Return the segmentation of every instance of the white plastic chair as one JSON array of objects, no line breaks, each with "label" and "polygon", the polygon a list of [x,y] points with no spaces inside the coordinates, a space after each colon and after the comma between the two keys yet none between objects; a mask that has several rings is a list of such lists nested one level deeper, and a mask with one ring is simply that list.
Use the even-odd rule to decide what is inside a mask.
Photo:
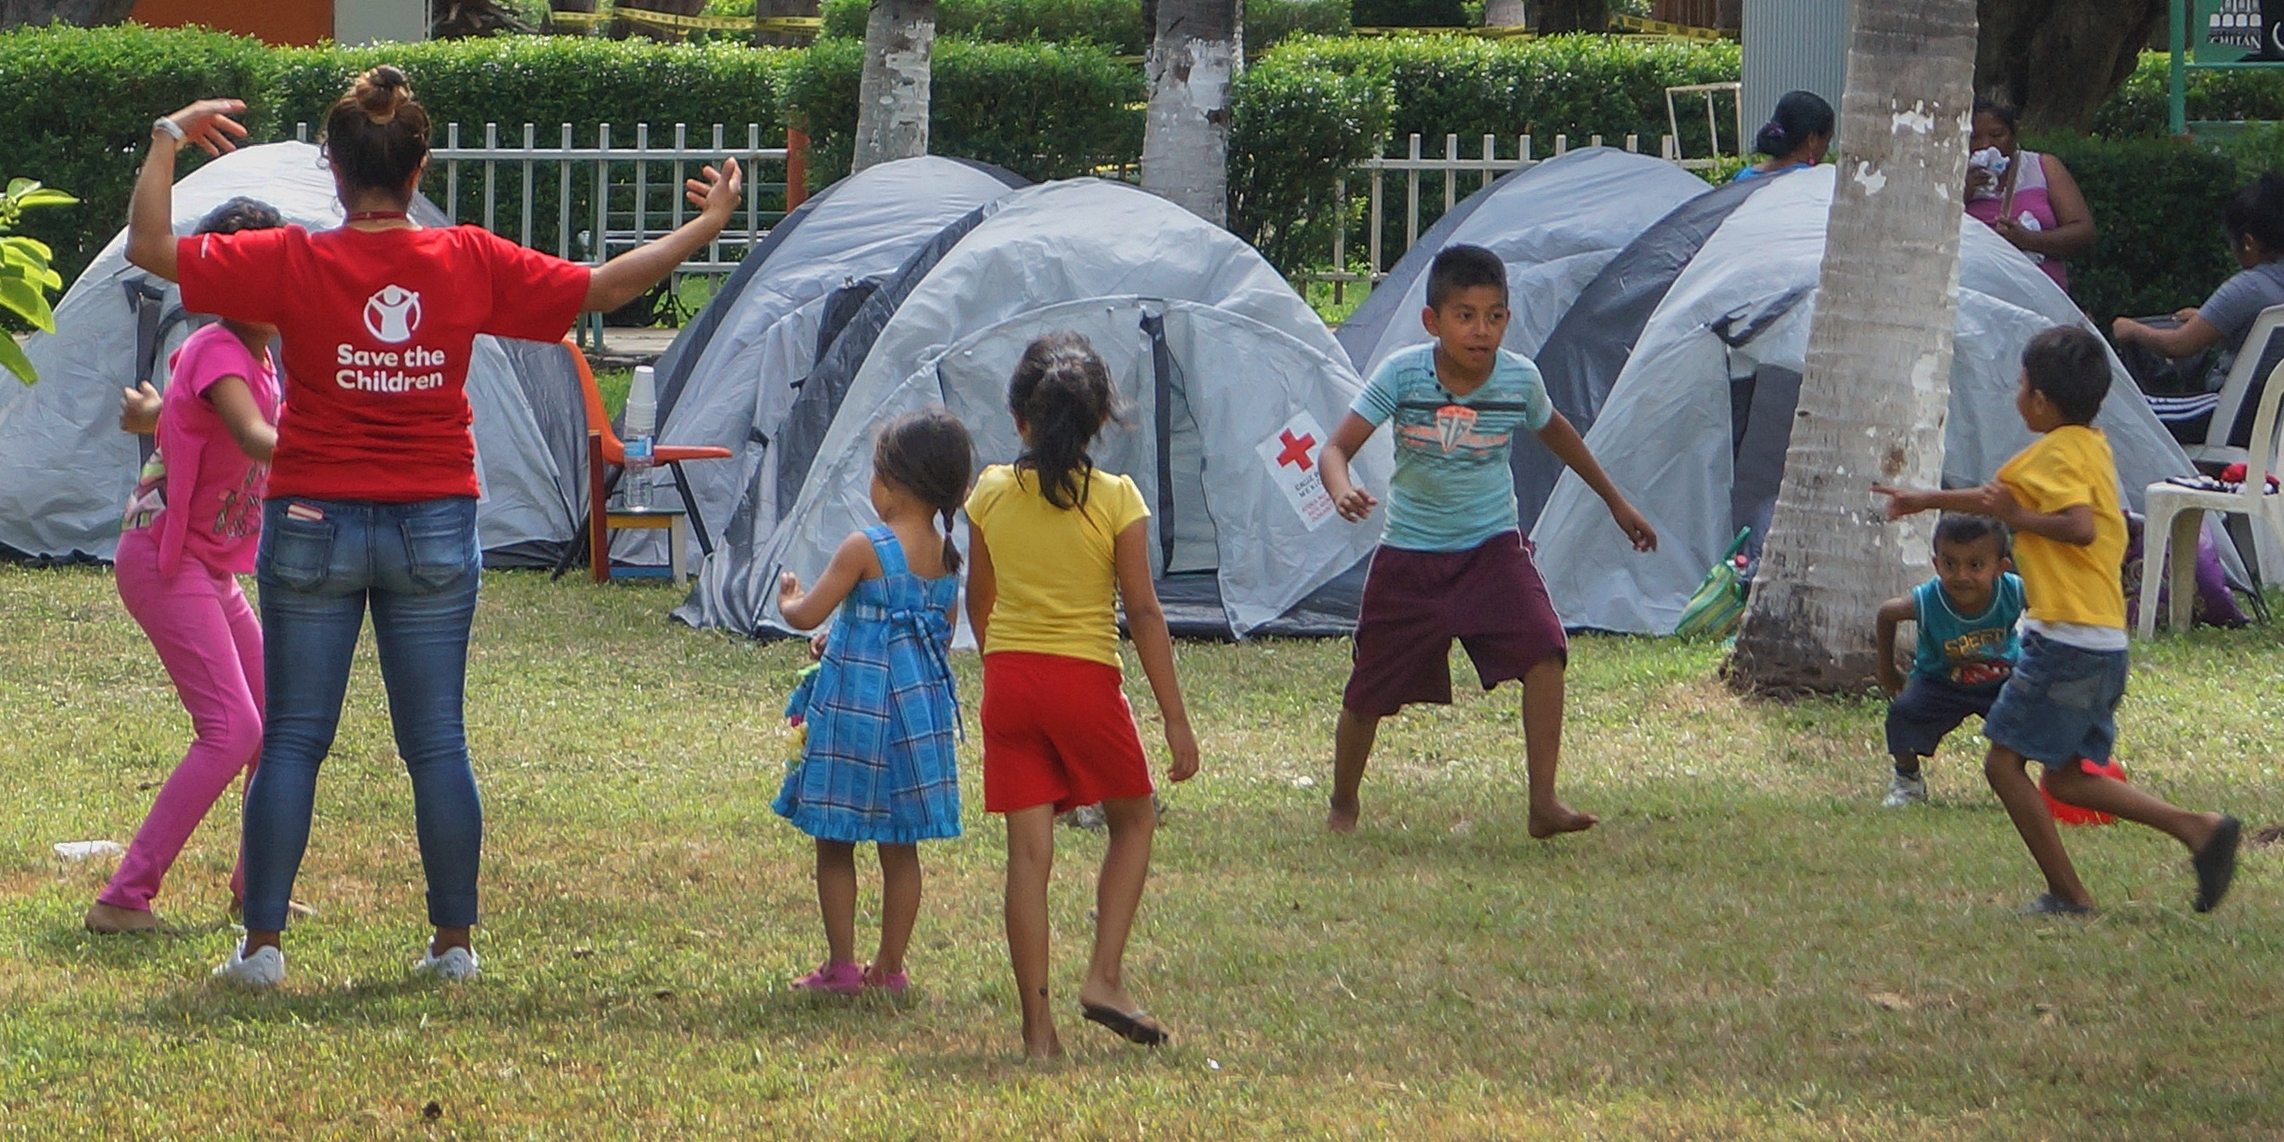
[{"label": "white plastic chair", "polygon": [[[2184,450],[2193,463],[2223,466],[2248,460],[2248,449],[2231,446],[2230,436],[2245,402],[2251,398],[2259,365],[2270,343],[2271,335],[2284,325],[2284,305],[2267,307],[2257,317],[2247,334],[2217,397],[2204,443],[2184,446]],[[2254,440],[2265,439],[2255,434]]]},{"label": "white plastic chair", "polygon": [[[2204,512],[2248,515],[2255,547],[2284,538],[2284,495],[2267,494],[2266,483],[2279,467],[2277,426],[2279,403],[2284,400],[2284,362],[2272,369],[2256,412],[2250,449],[2236,451],[2246,454],[2247,476],[2238,492],[2204,491],[2167,482],[2150,483],[2145,493],[2144,555],[2138,627],[2141,638],[2154,637],[2159,586],[2170,554],[2177,554],[2170,571],[2169,627],[2176,631],[2188,630],[2195,587],[2196,553]],[[2248,552],[2247,562],[2258,566],[2257,556]],[[2263,322],[2277,309],[2263,313]],[[2226,428],[2218,430],[2225,444]]]}]

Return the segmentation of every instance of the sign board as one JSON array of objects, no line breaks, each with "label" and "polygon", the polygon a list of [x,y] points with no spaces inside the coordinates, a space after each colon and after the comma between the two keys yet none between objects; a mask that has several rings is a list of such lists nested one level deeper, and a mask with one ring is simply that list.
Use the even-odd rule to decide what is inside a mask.
[{"label": "sign board", "polygon": [[2284,0],[2196,0],[2189,29],[2193,59],[2196,64],[2284,63]]}]

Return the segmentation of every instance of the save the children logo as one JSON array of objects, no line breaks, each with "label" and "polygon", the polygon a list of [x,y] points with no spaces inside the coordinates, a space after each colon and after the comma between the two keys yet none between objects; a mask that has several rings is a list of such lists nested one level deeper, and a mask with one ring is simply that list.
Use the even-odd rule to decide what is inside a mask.
[{"label": "save the children logo", "polygon": [[419,294],[394,284],[385,286],[368,299],[363,310],[363,319],[368,332],[379,341],[390,344],[401,343],[410,339],[421,322],[422,314]]}]

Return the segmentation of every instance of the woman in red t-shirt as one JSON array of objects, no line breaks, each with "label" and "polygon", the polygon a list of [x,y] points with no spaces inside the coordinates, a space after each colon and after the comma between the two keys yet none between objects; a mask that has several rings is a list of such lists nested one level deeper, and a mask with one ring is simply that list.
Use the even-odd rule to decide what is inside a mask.
[{"label": "woman in red t-shirt", "polygon": [[317,771],[332,742],[365,612],[370,609],[397,745],[412,779],[433,938],[417,967],[450,981],[473,977],[482,812],[466,748],[463,707],[467,644],[480,573],[471,410],[463,389],[475,335],[559,340],[581,312],[614,309],[638,297],[721,231],[738,205],[742,180],[734,159],[687,184],[699,215],[672,234],[592,268],[531,251],[470,225],[426,230],[406,217],[427,163],[429,122],[401,70],[384,66],[367,71],[329,112],[324,145],[347,217],[343,228],[312,234],[298,227],[177,239],[170,226],[174,155],[185,141],[217,154],[244,136],[238,100],[204,100],[154,123],[151,151],[134,192],[127,257],[137,266],[179,284],[186,309],[279,328],[289,393],[272,460],[257,565],[265,643],[267,700],[261,760],[245,804],[246,939],[215,974],[258,987],[283,979],[279,936],[310,827]]}]

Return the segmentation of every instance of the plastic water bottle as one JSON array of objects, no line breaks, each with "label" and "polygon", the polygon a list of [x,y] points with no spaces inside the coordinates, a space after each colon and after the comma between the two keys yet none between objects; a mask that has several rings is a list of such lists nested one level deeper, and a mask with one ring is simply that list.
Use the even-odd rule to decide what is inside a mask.
[{"label": "plastic water bottle", "polygon": [[652,366],[636,366],[624,413],[625,430],[623,502],[628,509],[639,509],[648,507],[650,472],[654,465],[654,440],[656,409],[655,373]]}]

